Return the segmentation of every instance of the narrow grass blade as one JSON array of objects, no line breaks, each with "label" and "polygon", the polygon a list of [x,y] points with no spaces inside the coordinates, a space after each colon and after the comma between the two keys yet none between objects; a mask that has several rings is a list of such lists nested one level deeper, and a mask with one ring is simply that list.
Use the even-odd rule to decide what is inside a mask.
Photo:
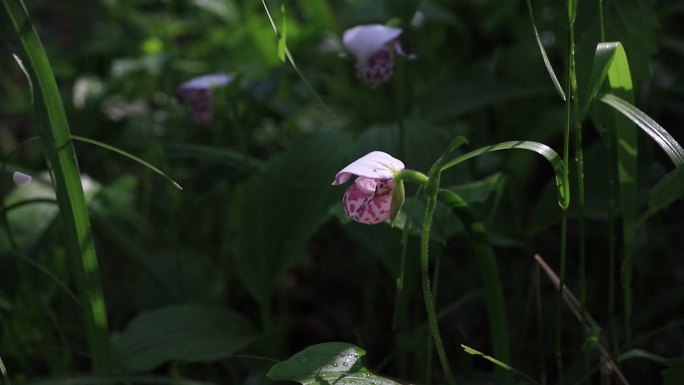
[{"label": "narrow grass blade", "polygon": [[472,348],[465,345],[461,344],[461,346],[464,350],[468,354],[481,357],[488,361],[489,361],[496,365],[496,366],[515,373],[519,375],[524,378],[531,383],[539,385],[539,383],[527,375],[521,372],[507,364],[497,359],[492,357]]},{"label": "narrow grass blade", "polygon": [[111,373],[111,358],[106,308],[99,275],[97,258],[84,194],[70,132],[61,98],[51,67],[39,38],[31,23],[25,6],[21,0],[3,0],[0,6],[0,25],[2,25],[3,36],[16,57],[19,58],[31,86],[33,102],[44,152],[52,171],[52,179],[59,205],[67,252],[71,263],[81,306],[81,312],[93,370],[97,373]]},{"label": "narrow grass blade", "polygon": [[[288,48],[283,34],[279,30],[273,18],[272,17],[265,0],[261,0],[268,18],[275,33],[279,41],[278,52],[280,58],[281,45],[286,57],[294,69],[301,79],[305,86],[312,94],[319,103],[330,113],[335,116],[331,108],[326,104],[304,76],[296,64],[295,61]],[[285,61],[282,57],[281,60]]]},{"label": "narrow grass blade", "polygon": [[111,145],[88,138],[75,135],[71,135],[71,138],[78,141],[98,146],[114,152],[125,157],[130,159],[142,165],[161,176],[168,181],[175,187],[180,190],[184,190],[181,186],[162,171],[157,168],[149,163],[125,151]]},{"label": "narrow grass blade", "polygon": [[563,208],[567,208],[570,201],[570,191],[566,165],[556,152],[548,146],[541,143],[530,141],[508,141],[484,147],[459,156],[445,163],[441,167],[442,171],[454,166],[466,160],[486,153],[503,150],[520,149],[532,151],[544,157],[551,165],[554,169],[556,176],[556,181],[559,205]]},{"label": "narrow grass blade", "polygon": [[634,123],[653,139],[656,143],[666,154],[676,166],[681,166],[684,162],[684,150],[680,144],[660,125],[646,114],[628,102],[617,96],[610,94],[605,94],[599,99],[604,103],[609,105],[622,114]]},{"label": "narrow grass blade", "polygon": [[530,18],[534,32],[536,41],[543,59],[544,64],[551,79],[557,92],[564,102],[566,100],[566,96],[549,60],[544,47],[542,43],[535,23],[532,5],[530,0],[526,1],[529,13]]},{"label": "narrow grass blade", "polygon": [[438,194],[439,200],[453,210],[462,222],[468,234],[469,248],[481,275],[485,298],[488,311],[494,351],[497,356],[505,360],[510,360],[510,345],[504,295],[495,254],[489,240],[486,228],[483,222],[478,219],[468,204],[457,194],[451,190],[441,189]]}]

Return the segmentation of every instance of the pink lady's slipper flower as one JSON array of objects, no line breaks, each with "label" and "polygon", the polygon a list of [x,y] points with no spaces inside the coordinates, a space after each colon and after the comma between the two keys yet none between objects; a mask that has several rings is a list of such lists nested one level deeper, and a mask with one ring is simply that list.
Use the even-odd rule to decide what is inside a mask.
[{"label": "pink lady's slipper flower", "polygon": [[345,31],[343,37],[343,44],[350,53],[355,56],[357,60],[356,65],[357,77],[372,88],[373,88],[389,80],[392,76],[394,72],[394,52],[404,55],[399,42],[399,36],[403,33],[402,29],[390,27],[378,24],[372,25],[360,25],[352,28]]},{"label": "pink lady's slipper flower", "polygon": [[200,76],[193,79],[180,85],[177,90],[178,93],[189,108],[194,122],[199,125],[206,126],[212,122],[213,118],[213,106],[212,89],[218,87],[225,87],[231,80],[230,75],[219,73]]},{"label": "pink lady's slipper flower", "polygon": [[374,151],[360,158],[338,172],[332,184],[337,185],[344,183],[353,175],[357,176],[353,183],[348,187],[343,197],[343,201],[345,212],[352,220],[366,224],[375,224],[390,218],[392,210],[392,199],[395,188],[394,175],[405,167],[403,163],[384,152]]}]

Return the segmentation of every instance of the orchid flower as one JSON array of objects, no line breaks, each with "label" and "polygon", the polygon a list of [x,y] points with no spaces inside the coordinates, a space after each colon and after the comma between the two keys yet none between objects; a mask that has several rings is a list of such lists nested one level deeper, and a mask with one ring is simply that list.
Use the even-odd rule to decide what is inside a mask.
[{"label": "orchid flower", "polygon": [[345,31],[343,37],[343,44],[350,53],[356,57],[357,61],[355,66],[357,77],[372,88],[373,88],[389,80],[392,76],[394,72],[394,52],[404,55],[399,42],[399,36],[403,33],[402,29],[390,27],[378,24],[360,25],[352,28]]},{"label": "orchid flower", "polygon": [[[355,221],[366,224],[376,224],[390,218],[392,211],[392,202],[395,189],[395,183],[393,179],[396,173],[404,169],[404,163],[384,152],[374,151],[353,162],[337,173],[332,185],[339,185],[350,179],[353,174],[357,176],[353,183],[348,187],[343,197],[344,208],[348,217]],[[403,184],[401,187],[403,192]]]},{"label": "orchid flower", "polygon": [[224,87],[232,80],[229,74],[217,73],[197,77],[180,85],[177,91],[189,108],[194,122],[199,125],[206,126],[212,122],[213,118],[213,108],[212,89],[218,87]]}]

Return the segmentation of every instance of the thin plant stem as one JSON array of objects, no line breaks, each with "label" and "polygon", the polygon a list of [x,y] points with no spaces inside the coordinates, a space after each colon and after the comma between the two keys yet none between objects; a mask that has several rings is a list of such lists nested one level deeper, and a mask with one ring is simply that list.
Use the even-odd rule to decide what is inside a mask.
[{"label": "thin plant stem", "polygon": [[582,123],[578,116],[578,96],[576,75],[575,52],[575,42],[574,23],[570,22],[569,27],[569,80],[571,91],[570,98],[571,102],[572,118],[574,124],[575,140],[575,155],[578,203],[578,231],[579,277],[580,299],[581,314],[583,315],[585,310],[587,297],[586,282],[587,271],[586,262],[585,214],[584,209],[585,200],[584,181],[584,165],[582,135]]},{"label": "thin plant stem", "polygon": [[[429,239],[431,228],[432,220],[436,206],[438,188],[436,188],[428,194],[427,206],[424,218],[421,240],[421,250],[420,257],[421,277],[424,301],[428,318],[428,322],[438,356],[445,376],[449,385],[455,385],[456,382],[448,362],[442,341],[438,326],[433,297],[431,291],[429,276]],[[437,178],[436,185],[439,186],[439,181],[440,171],[433,176]]]}]

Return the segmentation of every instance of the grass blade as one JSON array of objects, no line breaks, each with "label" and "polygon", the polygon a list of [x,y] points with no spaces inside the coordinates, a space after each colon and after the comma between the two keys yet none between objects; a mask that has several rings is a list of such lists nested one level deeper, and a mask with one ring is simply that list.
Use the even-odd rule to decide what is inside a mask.
[{"label": "grass blade", "polygon": [[539,383],[527,375],[521,372],[507,364],[499,360],[474,349],[465,345],[461,344],[461,346],[464,350],[468,354],[481,357],[491,362],[497,366],[506,370],[511,371],[519,375],[527,380],[532,383],[539,385]]},{"label": "grass blade", "polygon": [[532,5],[530,0],[526,1],[529,13],[530,18],[534,32],[536,41],[543,59],[546,68],[557,92],[564,102],[566,100],[566,96],[549,60],[544,47],[542,43],[535,23]]},{"label": "grass blade", "polygon": [[508,141],[484,147],[459,156],[443,164],[441,168],[443,171],[460,163],[471,158],[487,153],[501,150],[520,149],[532,151],[544,157],[553,166],[556,176],[556,181],[559,205],[563,208],[567,208],[570,201],[570,191],[566,164],[553,149],[546,145],[541,143],[530,141]]},{"label": "grass blade", "polygon": [[656,143],[666,154],[672,161],[677,166],[684,164],[684,150],[680,144],[660,125],[646,114],[628,102],[617,96],[610,94],[605,94],[599,99],[604,103],[612,107],[634,123],[653,139]]},{"label": "grass blade", "polygon": [[66,246],[78,292],[93,371],[97,373],[106,373],[111,371],[111,358],[106,309],[99,275],[97,258],[84,194],[70,132],[61,98],[52,70],[41,42],[31,23],[25,6],[21,0],[3,0],[0,10],[0,19],[3,26],[3,36],[22,66],[31,86],[34,108],[39,122],[38,127],[45,155],[52,171],[52,180],[58,201]]},{"label": "grass blade", "polygon": [[158,174],[168,181],[173,185],[180,190],[184,190],[181,186],[162,171],[157,168],[149,163],[125,151],[111,145],[88,138],[75,135],[71,135],[71,138],[78,141],[98,146],[114,152],[125,157],[130,159],[144,166],[150,170]]}]

